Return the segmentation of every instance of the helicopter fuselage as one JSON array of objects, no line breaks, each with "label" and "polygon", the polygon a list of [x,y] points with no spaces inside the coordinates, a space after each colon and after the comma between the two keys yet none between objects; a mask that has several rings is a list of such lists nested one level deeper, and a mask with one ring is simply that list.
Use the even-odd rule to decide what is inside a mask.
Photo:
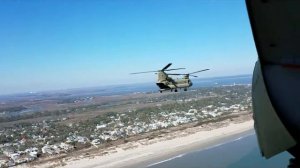
[{"label": "helicopter fuselage", "polygon": [[179,79],[175,79],[175,80],[167,75],[165,72],[161,71],[159,72],[158,73],[158,79],[157,83],[156,83],[158,87],[159,87],[161,92],[166,90],[177,91],[177,89],[182,89],[182,88],[186,91],[189,86],[190,88],[193,84],[189,78],[188,76],[184,76],[183,78]]},{"label": "helicopter fuselage", "polygon": [[[182,68],[168,69],[172,64],[173,63],[170,63],[160,70],[150,71],[139,72],[131,73],[132,74],[150,73],[153,72],[158,75],[158,79],[156,83],[156,85],[161,89],[158,91],[162,92],[168,90],[177,92],[177,89],[184,89],[184,91],[188,91],[186,90],[193,85],[193,84],[189,78],[190,76],[194,77],[198,77],[194,75],[194,74],[205,71],[209,70],[210,69],[205,69],[189,73],[165,73],[165,71],[170,71],[184,69],[186,68]],[[175,79],[172,78],[168,76],[172,75],[183,76],[182,78],[173,80]]]}]

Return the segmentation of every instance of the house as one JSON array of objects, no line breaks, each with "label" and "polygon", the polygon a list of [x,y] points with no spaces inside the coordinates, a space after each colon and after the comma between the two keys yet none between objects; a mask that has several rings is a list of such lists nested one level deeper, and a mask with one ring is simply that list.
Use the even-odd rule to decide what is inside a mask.
[{"label": "house", "polygon": [[93,140],[92,140],[91,144],[95,145],[99,145],[101,143],[100,139],[95,139]]},{"label": "house", "polygon": [[24,151],[32,157],[35,158],[39,157],[38,156],[39,151],[38,148],[34,147],[33,148],[29,148]]},{"label": "house", "polygon": [[56,154],[62,153],[61,152],[61,148],[57,145],[51,145],[50,147],[53,149]]},{"label": "house", "polygon": [[59,146],[62,150],[63,149],[66,151],[72,150],[74,147],[73,146],[62,142],[62,144],[61,142]]},{"label": "house", "polygon": [[87,137],[77,136],[77,142],[79,143],[86,144],[89,140]]},{"label": "house", "polygon": [[12,153],[14,154],[10,154],[10,158],[15,161],[19,159],[20,158],[20,154],[18,153]]},{"label": "house", "polygon": [[106,128],[107,126],[107,124],[98,125],[97,123],[96,128],[96,130],[103,128]]},{"label": "house", "polygon": [[42,153],[44,154],[48,154],[52,155],[56,152],[48,145],[46,145],[42,147]]}]

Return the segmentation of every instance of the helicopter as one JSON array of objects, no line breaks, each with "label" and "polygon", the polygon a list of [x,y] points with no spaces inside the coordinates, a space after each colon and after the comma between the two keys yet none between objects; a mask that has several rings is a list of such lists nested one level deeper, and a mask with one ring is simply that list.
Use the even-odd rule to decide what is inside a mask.
[{"label": "helicopter", "polygon": [[[167,69],[173,64],[171,63],[168,64],[160,70],[150,71],[140,72],[130,73],[133,74],[152,73],[153,72],[158,75],[158,79],[156,83],[156,84],[159,88],[160,93],[162,93],[164,91],[170,90],[172,93],[173,89],[175,93],[176,91],[177,93],[178,89],[184,89],[184,91],[188,91],[186,90],[193,85],[193,84],[189,77],[191,76],[196,77],[198,77],[192,74],[194,74],[205,71],[209,70],[210,69],[205,69],[197,71],[190,73],[166,73],[166,71],[180,70],[186,68]],[[175,80],[168,76],[184,76],[180,79],[177,79]]]}]

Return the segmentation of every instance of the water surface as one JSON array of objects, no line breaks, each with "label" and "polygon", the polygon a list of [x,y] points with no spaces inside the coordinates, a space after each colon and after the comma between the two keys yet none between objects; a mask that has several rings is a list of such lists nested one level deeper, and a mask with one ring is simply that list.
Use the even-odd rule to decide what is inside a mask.
[{"label": "water surface", "polygon": [[202,150],[200,150],[184,154],[179,155],[170,159],[149,165],[148,167],[155,168],[204,168],[278,168],[282,168],[287,167],[289,160],[292,157],[286,152],[282,153],[268,160],[262,157],[261,157],[256,138],[253,130],[248,135],[244,135],[243,137],[233,139],[222,144]]}]

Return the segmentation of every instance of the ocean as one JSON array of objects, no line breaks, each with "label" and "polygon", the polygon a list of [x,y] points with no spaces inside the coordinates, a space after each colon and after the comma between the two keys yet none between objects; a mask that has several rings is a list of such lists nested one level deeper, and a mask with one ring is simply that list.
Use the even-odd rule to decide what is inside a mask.
[{"label": "ocean", "polygon": [[[63,90],[52,91],[36,92],[24,93],[8,95],[0,95],[0,101],[14,101],[18,100],[19,101],[31,99],[38,99],[53,98],[51,99],[64,98],[80,97],[87,96],[103,96],[122,95],[140,92],[157,93],[159,89],[156,85],[156,80],[152,81],[154,82],[148,83],[124,84],[98,87],[82,88]],[[189,90],[205,87],[216,87],[229,85],[240,84],[251,84],[252,80],[252,75],[238,75],[236,76],[217,77],[205,78],[192,78],[193,86]]]},{"label": "ocean", "polygon": [[226,139],[223,143],[204,149],[195,150],[188,153],[182,154],[165,160],[150,164],[146,167],[153,168],[283,168],[287,167],[290,158],[292,157],[289,153],[285,152],[275,156],[269,159],[266,159],[261,156],[256,137],[254,130],[252,130],[247,132],[239,137],[232,137],[232,139]]}]

